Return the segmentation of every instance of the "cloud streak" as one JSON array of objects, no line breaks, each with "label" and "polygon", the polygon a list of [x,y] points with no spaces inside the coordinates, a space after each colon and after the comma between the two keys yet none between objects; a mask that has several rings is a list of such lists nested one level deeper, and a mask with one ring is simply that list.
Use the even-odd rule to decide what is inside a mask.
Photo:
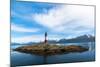
[{"label": "cloud streak", "polygon": [[39,30],[40,29],[30,28],[26,28],[15,24],[11,24],[11,30],[15,32],[24,32],[22,33],[29,32],[27,33],[34,32],[38,32]]},{"label": "cloud streak", "polygon": [[20,37],[16,38],[12,38],[12,42],[18,43],[22,43],[35,42],[42,41],[43,39],[43,37],[42,36],[30,35],[28,36]]}]

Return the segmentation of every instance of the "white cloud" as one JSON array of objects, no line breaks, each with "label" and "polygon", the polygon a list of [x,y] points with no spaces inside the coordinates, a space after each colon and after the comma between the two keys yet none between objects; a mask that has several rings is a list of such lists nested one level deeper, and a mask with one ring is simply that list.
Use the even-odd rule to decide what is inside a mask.
[{"label": "white cloud", "polygon": [[63,5],[61,6],[59,8],[59,6],[50,10],[49,10],[47,14],[33,14],[33,16],[32,16],[34,20],[38,22],[38,23],[51,29],[52,30],[56,31],[63,32],[66,30],[70,30],[75,31],[74,28],[79,27],[84,27],[91,30],[92,29],[94,28],[94,7],[90,6],[86,6],[72,5]]},{"label": "white cloud", "polygon": [[36,32],[40,29],[30,28],[26,28],[19,25],[11,24],[11,30],[17,32]]},{"label": "white cloud", "polygon": [[31,19],[31,13],[22,14],[17,12],[13,10],[11,10],[11,15],[12,17],[16,17],[24,20],[31,21],[32,17]]}]

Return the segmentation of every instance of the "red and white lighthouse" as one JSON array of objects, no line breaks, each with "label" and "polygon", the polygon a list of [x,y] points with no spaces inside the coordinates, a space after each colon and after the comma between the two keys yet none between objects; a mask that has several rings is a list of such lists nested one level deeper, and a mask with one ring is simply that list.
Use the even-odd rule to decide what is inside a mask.
[{"label": "red and white lighthouse", "polygon": [[44,43],[47,44],[47,32],[45,32],[45,38]]}]

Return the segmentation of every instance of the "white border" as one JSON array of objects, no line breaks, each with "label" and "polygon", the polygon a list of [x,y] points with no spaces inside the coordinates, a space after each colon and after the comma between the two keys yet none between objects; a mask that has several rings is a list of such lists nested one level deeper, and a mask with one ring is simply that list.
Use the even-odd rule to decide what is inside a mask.
[{"label": "white border", "polygon": [[9,23],[10,20],[10,16],[9,18],[10,14],[9,15],[10,8],[9,10],[10,6],[10,1],[8,0],[1,0],[3,1],[0,0],[0,67],[9,67],[10,62],[9,61],[10,58],[8,57],[10,56],[9,52],[10,50],[9,51],[10,48],[9,43],[10,45],[10,30],[9,32],[10,28],[10,23],[9,25],[10,21]]}]

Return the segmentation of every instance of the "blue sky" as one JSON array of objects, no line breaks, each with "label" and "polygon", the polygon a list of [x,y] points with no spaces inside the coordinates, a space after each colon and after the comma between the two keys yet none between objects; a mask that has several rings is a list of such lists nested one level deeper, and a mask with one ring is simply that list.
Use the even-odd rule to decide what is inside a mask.
[{"label": "blue sky", "polygon": [[94,7],[90,6],[86,6],[72,5],[59,4],[49,3],[32,2],[23,2],[17,1],[17,2],[13,0],[11,2],[11,36],[12,40],[10,41],[20,43],[34,42],[43,41],[44,39],[44,32],[48,32],[48,39],[51,40],[58,40],[64,38],[71,38],[82,35],[87,34],[95,35],[94,34]]}]

